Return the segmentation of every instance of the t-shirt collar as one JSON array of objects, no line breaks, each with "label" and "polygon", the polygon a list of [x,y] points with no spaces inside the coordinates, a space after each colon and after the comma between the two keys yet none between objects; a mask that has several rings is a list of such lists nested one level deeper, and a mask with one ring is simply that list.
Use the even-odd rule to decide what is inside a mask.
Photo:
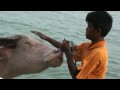
[{"label": "t-shirt collar", "polygon": [[[101,41],[96,43],[89,47],[89,49],[93,49],[98,47],[105,46],[106,45],[106,41],[104,40],[105,41]],[[90,46],[92,44],[91,42]]]}]

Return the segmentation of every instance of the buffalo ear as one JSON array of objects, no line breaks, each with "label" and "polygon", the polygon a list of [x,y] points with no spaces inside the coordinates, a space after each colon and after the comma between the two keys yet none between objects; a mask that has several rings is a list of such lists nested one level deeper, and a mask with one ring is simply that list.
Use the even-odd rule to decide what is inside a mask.
[{"label": "buffalo ear", "polygon": [[17,42],[20,38],[21,37],[17,37],[13,38],[0,38],[0,46],[9,47],[16,47]]}]

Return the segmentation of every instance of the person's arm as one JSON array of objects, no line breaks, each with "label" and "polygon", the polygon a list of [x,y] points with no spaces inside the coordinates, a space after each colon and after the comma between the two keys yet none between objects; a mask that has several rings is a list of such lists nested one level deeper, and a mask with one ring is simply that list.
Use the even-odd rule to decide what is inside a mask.
[{"label": "person's arm", "polygon": [[63,43],[63,44],[61,48],[62,51],[64,51],[67,59],[67,62],[70,73],[73,79],[76,79],[76,73],[77,75],[76,71],[77,73],[77,68],[73,60],[72,54],[70,54],[71,50],[70,46],[68,42],[68,41],[64,40]]},{"label": "person's arm", "polygon": [[54,39],[47,36],[40,32],[34,31],[30,31],[33,33],[37,35],[42,39],[46,40],[47,41],[57,48],[61,48],[62,44],[62,43]]},{"label": "person's arm", "polygon": [[73,79],[76,79],[77,72],[77,68],[72,58],[72,55],[68,54],[66,54],[67,62],[70,73]]}]

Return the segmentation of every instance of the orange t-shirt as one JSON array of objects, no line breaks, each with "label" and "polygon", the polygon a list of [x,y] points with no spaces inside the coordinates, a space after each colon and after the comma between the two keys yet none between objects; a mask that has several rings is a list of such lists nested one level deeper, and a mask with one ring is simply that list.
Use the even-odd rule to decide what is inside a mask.
[{"label": "orange t-shirt", "polygon": [[80,61],[82,62],[80,66],[77,67],[78,70],[82,70],[77,74],[76,78],[79,79],[104,79],[105,77],[106,72],[107,70],[108,54],[106,47],[106,41],[101,41],[97,43],[96,43],[92,45],[91,45],[92,43],[90,42],[84,43],[80,45],[77,46],[77,49],[73,57],[75,61]]}]

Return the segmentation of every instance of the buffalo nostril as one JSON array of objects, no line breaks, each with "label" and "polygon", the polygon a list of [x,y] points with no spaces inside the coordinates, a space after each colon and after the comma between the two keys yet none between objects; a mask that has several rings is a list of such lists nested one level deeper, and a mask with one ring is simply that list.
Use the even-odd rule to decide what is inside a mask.
[{"label": "buffalo nostril", "polygon": [[61,52],[61,50],[59,49],[52,52],[57,53]]}]

